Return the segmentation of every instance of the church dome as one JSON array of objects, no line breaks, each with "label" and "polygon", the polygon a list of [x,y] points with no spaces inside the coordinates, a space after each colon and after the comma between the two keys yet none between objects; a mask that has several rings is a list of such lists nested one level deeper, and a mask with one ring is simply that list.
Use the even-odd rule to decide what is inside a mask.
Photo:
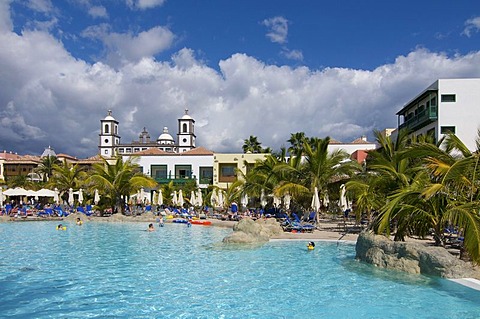
[{"label": "church dome", "polygon": [[174,140],[172,136],[168,133],[168,128],[166,127],[164,127],[163,132],[158,138],[157,141],[158,144],[174,144]]}]

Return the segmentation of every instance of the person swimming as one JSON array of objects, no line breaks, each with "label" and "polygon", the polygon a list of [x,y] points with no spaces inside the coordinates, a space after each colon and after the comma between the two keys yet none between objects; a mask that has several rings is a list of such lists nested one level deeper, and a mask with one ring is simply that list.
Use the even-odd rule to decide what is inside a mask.
[{"label": "person swimming", "polygon": [[61,225],[63,224],[59,224],[56,228],[58,230],[66,230],[67,228],[68,227]]},{"label": "person swimming", "polygon": [[147,231],[150,232],[156,231],[155,230],[154,226],[151,222],[148,226],[148,227]]},{"label": "person swimming", "polygon": [[78,225],[82,225],[83,223],[83,221],[79,218],[76,219],[76,224]]},{"label": "person swimming", "polygon": [[308,250],[313,250],[315,247],[315,243],[313,241],[309,241],[311,242],[308,242],[307,246]]}]

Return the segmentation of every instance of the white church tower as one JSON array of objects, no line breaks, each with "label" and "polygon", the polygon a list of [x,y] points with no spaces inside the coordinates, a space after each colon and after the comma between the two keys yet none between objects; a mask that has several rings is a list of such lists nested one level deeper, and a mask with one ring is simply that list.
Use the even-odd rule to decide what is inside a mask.
[{"label": "white church tower", "polygon": [[178,121],[179,126],[178,127],[178,152],[181,153],[195,148],[195,139],[196,137],[194,133],[194,125],[195,121],[188,113],[188,109],[185,109],[185,113]]},{"label": "white church tower", "polygon": [[112,157],[116,155],[116,148],[120,141],[120,137],[118,134],[118,126],[119,122],[113,118],[111,110],[108,110],[108,114],[104,119],[100,121],[101,123],[101,128],[99,136],[100,137],[99,150],[99,155],[106,157]]}]

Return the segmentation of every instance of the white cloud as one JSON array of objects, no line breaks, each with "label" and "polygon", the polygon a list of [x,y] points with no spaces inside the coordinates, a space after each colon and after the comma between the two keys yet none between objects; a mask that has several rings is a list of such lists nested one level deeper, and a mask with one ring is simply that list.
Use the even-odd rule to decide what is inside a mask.
[{"label": "white cloud", "polygon": [[11,31],[13,27],[12,22],[10,16],[10,4],[11,0],[9,1],[0,1],[0,32],[7,31]]},{"label": "white cloud", "polygon": [[480,31],[480,15],[479,17],[475,17],[466,21],[465,24],[465,28],[462,33],[468,37],[471,37],[472,33],[475,33]]},{"label": "white cloud", "polygon": [[[294,132],[305,132],[307,136],[330,137],[343,141],[351,141],[364,134],[371,136],[372,129],[395,127],[397,123],[395,113],[410,99],[439,78],[466,77],[480,77],[480,50],[466,55],[449,56],[419,48],[371,71],[342,68],[329,68],[318,70],[308,68],[270,65],[244,54],[235,54],[219,62],[219,72],[195,57],[195,52],[188,48],[181,49],[165,62],[157,60],[151,56],[168,46],[171,40],[166,29],[154,28],[137,35],[112,33],[106,24],[85,31],[85,35],[104,41],[112,52],[118,52],[129,58],[115,68],[105,63],[90,64],[72,56],[58,40],[45,31],[26,31],[19,35],[6,28],[0,29],[0,116],[2,148],[24,154],[40,154],[49,144],[59,153],[65,153],[80,157],[96,155],[100,122],[109,108],[120,123],[121,142],[131,142],[145,126],[154,140],[160,135],[165,125],[175,137],[179,118],[186,106],[196,121],[197,145],[217,151],[241,151],[242,141],[250,135],[256,135],[263,145],[278,150]],[[6,16],[3,11],[0,3],[0,15]]]},{"label": "white cloud", "polygon": [[303,61],[303,55],[302,51],[298,50],[291,50],[287,48],[283,48],[282,52],[281,50],[281,55],[282,55],[289,59],[299,61]]},{"label": "white cloud", "polygon": [[54,7],[51,2],[50,0],[28,0],[25,4],[27,5],[26,6],[35,11],[47,14],[52,12],[54,11]]},{"label": "white cloud", "polygon": [[107,24],[101,24],[96,26],[91,26],[82,32],[82,36],[101,40],[106,48],[106,58],[110,65],[118,66],[125,63],[138,61],[145,57],[153,56],[169,48],[174,40],[175,36],[168,28],[159,26],[150,29],[137,34],[127,33],[118,33],[110,32],[110,26]]},{"label": "white cloud", "polygon": [[146,9],[150,9],[158,6],[162,6],[166,1],[167,0],[126,0],[127,5],[132,8],[138,8],[143,10]]},{"label": "white cloud", "polygon": [[93,17],[96,18],[108,18],[108,14],[106,8],[103,6],[93,6],[88,9],[88,14]]},{"label": "white cloud", "polygon": [[287,42],[288,30],[288,20],[281,16],[277,16],[269,19],[265,19],[262,24],[269,28],[269,32],[265,35],[273,42],[282,44]]}]

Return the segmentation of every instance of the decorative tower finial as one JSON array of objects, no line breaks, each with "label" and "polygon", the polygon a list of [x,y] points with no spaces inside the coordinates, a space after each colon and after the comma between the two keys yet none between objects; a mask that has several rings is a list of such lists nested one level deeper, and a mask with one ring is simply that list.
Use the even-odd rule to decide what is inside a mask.
[{"label": "decorative tower finial", "polygon": [[108,113],[107,115],[110,116],[112,115],[112,110],[108,110],[107,114]]},{"label": "decorative tower finial", "polygon": [[185,108],[185,114],[187,115],[189,110],[187,109],[189,108]]}]

